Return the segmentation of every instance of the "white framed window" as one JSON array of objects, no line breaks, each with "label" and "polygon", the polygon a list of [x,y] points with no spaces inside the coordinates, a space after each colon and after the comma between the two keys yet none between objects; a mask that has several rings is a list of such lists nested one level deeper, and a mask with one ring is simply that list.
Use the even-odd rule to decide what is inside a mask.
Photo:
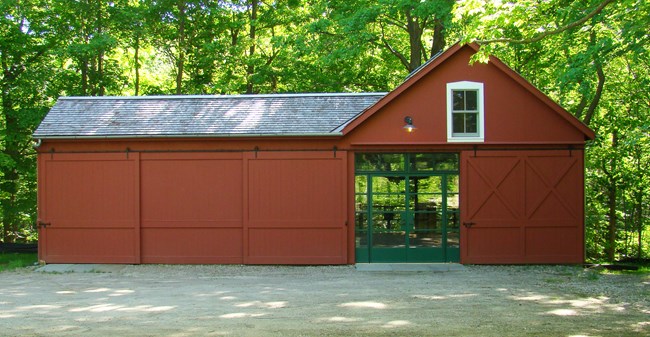
[{"label": "white framed window", "polygon": [[447,136],[448,142],[484,142],[484,106],[483,83],[466,81],[447,83]]}]

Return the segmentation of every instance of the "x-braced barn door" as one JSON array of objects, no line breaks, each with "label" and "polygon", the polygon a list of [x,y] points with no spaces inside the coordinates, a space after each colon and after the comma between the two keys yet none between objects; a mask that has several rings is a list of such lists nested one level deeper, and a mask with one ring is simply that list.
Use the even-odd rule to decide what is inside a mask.
[{"label": "x-braced barn door", "polygon": [[462,154],[462,211],[461,242],[463,263],[581,263],[583,259],[583,184],[582,154],[568,151],[539,151],[482,151],[477,154],[468,152]]},{"label": "x-braced barn door", "polygon": [[356,161],[355,195],[356,211],[356,244],[357,262],[453,262],[459,260],[458,164],[457,154],[358,154]]}]

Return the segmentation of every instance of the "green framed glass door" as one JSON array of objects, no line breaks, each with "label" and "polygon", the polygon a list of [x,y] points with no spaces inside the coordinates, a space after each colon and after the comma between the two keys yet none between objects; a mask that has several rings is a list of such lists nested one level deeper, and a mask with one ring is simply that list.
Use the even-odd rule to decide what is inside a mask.
[{"label": "green framed glass door", "polygon": [[356,222],[356,250],[357,262],[454,262],[459,260],[458,181],[458,156],[454,154],[357,154],[355,184]]}]

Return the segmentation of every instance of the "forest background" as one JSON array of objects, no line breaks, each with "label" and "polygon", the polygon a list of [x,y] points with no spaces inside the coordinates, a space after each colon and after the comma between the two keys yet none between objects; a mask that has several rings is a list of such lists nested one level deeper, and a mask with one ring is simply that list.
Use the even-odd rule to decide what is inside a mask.
[{"label": "forest background", "polygon": [[648,232],[650,171],[650,6],[643,0],[522,0],[518,1],[460,0],[197,0],[1,0],[0,19],[0,242],[36,241],[36,158],[31,134],[59,96],[294,93],[299,92],[371,92],[392,90],[412,71],[440,51],[457,42],[478,42],[482,47],[475,60],[482,63],[492,53],[598,133],[596,139],[588,144],[586,152],[586,244],[588,259],[595,261],[650,257],[650,236]]}]

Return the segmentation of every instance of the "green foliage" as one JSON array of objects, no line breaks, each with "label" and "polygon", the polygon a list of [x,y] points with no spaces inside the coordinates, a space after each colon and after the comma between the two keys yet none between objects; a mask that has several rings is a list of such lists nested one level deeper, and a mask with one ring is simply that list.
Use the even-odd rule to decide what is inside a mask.
[{"label": "green foliage", "polygon": [[650,168],[650,33],[650,7],[645,0],[528,0],[506,1],[468,0],[457,1],[411,0],[346,1],[336,0],[218,0],[124,0],[104,1],[35,0],[31,1],[7,0],[0,2],[0,65],[0,94],[0,241],[34,240],[36,215],[36,166],[30,135],[59,95],[235,94],[240,93],[386,91],[393,89],[404,77],[451,41],[479,41],[483,47],[474,60],[486,62],[488,53],[494,54],[596,131],[598,136],[586,149],[586,249],[590,260],[649,256],[650,235],[648,231],[650,179],[646,173]]},{"label": "green foliage", "polygon": [[0,253],[0,272],[6,271],[32,266],[37,262],[37,254],[28,253]]},{"label": "green foliage", "polygon": [[511,2],[468,0],[456,2],[454,22],[460,26],[463,42],[479,41],[482,52],[474,57],[484,62],[487,53],[494,53],[597,132],[597,139],[588,146],[586,156],[586,247],[588,257],[594,260],[649,256],[647,231],[649,214],[650,182],[646,173],[650,167],[650,145],[649,141],[650,119],[650,97],[647,90],[642,90],[650,81],[648,44],[650,39],[647,29],[650,25],[650,6],[644,1],[635,0],[621,1],[601,0],[579,1],[547,1],[523,0]]}]

